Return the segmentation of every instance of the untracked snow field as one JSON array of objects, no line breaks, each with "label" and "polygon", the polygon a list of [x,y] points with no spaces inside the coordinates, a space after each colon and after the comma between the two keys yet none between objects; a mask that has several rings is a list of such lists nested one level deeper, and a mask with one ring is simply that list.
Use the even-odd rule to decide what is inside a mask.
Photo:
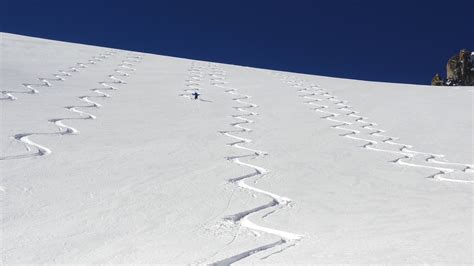
[{"label": "untracked snow field", "polygon": [[[94,264],[98,263],[203,264],[227,265],[235,263],[300,264],[473,264],[473,191],[474,183],[473,148],[473,87],[439,87],[359,81],[266,70],[67,43],[1,33],[0,68],[0,174],[1,230],[0,263],[5,264]],[[190,96],[194,92],[200,93],[198,101]]]}]

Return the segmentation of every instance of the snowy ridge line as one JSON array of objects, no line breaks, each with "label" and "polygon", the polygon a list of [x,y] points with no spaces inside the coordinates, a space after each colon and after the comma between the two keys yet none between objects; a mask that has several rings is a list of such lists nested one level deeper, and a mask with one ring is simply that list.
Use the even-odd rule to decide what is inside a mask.
[{"label": "snowy ridge line", "polygon": [[[419,151],[414,150],[412,145],[396,142],[399,138],[383,134],[386,130],[375,128],[378,124],[368,121],[367,117],[359,115],[359,112],[353,110],[351,106],[347,105],[347,101],[338,99],[336,96],[331,95],[328,91],[313,84],[306,88],[303,88],[303,82],[287,81],[285,77],[284,80],[296,87],[301,88],[297,92],[304,93],[298,96],[308,100],[304,103],[313,106],[312,110],[324,114],[321,118],[337,123],[330,128],[347,131],[339,136],[359,141],[367,142],[361,147],[368,150],[398,155],[401,156],[390,162],[401,165],[434,170],[437,172],[427,177],[428,178],[449,182],[474,184],[474,165],[470,164],[456,162],[440,161],[445,155]],[[326,111],[330,105],[336,105],[335,111]],[[356,119],[353,121],[348,121],[343,117],[350,117]],[[454,178],[457,176],[467,177],[464,179]],[[348,128],[348,126],[356,126],[356,128]],[[357,124],[363,124],[358,127]],[[388,148],[383,147],[385,144]]]},{"label": "snowy ridge line", "polygon": [[95,65],[96,63],[108,58],[117,52],[111,51],[107,51],[109,52],[102,53],[97,56],[93,56],[91,60],[88,60],[88,63],[79,63],[81,62],[75,63],[75,67],[69,67],[69,70],[59,70],[55,73],[51,74],[54,78],[43,78],[41,77],[37,79],[42,83],[23,83],[22,86],[28,90],[22,91],[4,90],[0,91],[1,94],[6,97],[0,97],[0,100],[7,100],[14,101],[18,99],[14,94],[20,94],[18,93],[27,94],[38,94],[39,92],[38,87],[52,87],[52,82],[65,81],[67,77],[72,77],[73,73],[80,72],[77,68],[85,68],[88,66],[85,64],[91,64]]},{"label": "snowy ridge line", "polygon": [[[229,179],[229,182],[249,191],[261,194],[270,198],[270,202],[260,206],[231,215],[225,216],[224,221],[239,225],[250,230],[265,233],[279,237],[278,241],[249,250],[213,263],[213,265],[228,265],[234,263],[252,255],[281,246],[281,249],[263,257],[260,259],[265,259],[274,254],[280,253],[287,249],[296,245],[304,236],[292,233],[268,227],[261,226],[251,221],[248,216],[264,211],[268,212],[261,217],[266,217],[277,210],[289,206],[293,202],[291,199],[276,194],[250,185],[245,182],[248,179],[254,177],[261,177],[268,174],[268,170],[262,167],[242,161],[240,160],[244,158],[257,158],[261,156],[266,156],[268,153],[264,151],[250,148],[240,145],[252,142],[250,139],[234,135],[236,133],[247,133],[253,130],[242,125],[254,123],[254,121],[245,117],[256,116],[259,114],[248,110],[247,109],[258,107],[257,105],[243,100],[250,99],[251,96],[238,93],[237,89],[221,85],[227,83],[220,76],[218,82],[213,83],[214,86],[224,89],[226,93],[236,96],[232,100],[240,104],[232,108],[242,113],[231,116],[239,121],[229,124],[237,130],[227,131],[221,131],[220,133],[235,140],[227,145],[243,150],[251,152],[250,154],[239,156],[231,156],[226,158],[236,164],[252,169],[252,172],[241,176]],[[220,74],[210,76],[219,76],[226,74]]]},{"label": "snowy ridge line", "polygon": [[[28,151],[32,151],[32,148],[36,149],[36,153],[29,153],[17,155],[0,156],[0,160],[20,159],[25,158],[39,157],[51,154],[52,150],[49,148],[35,142],[28,138],[35,135],[41,136],[42,135],[74,135],[79,133],[80,131],[73,127],[65,124],[63,121],[70,120],[92,120],[96,119],[96,116],[81,110],[78,108],[100,108],[102,105],[90,99],[91,97],[104,98],[110,98],[110,95],[99,90],[97,88],[89,90],[99,95],[89,95],[79,96],[78,99],[83,102],[90,104],[85,106],[69,106],[63,107],[67,110],[79,114],[79,117],[57,118],[49,119],[48,122],[56,125],[61,130],[58,132],[34,133],[20,133],[13,136],[13,139],[23,143]],[[117,88],[104,82],[98,82],[105,87],[107,87],[101,90],[117,90]],[[125,82],[116,78],[112,74],[107,76],[114,81],[110,83],[125,84]]]}]

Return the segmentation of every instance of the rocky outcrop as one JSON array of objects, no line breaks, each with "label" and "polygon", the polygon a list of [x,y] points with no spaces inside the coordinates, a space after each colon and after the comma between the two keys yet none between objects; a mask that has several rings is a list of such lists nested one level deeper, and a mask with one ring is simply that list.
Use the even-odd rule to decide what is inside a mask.
[{"label": "rocky outcrop", "polygon": [[458,54],[451,57],[448,61],[446,66],[447,76],[445,84],[453,86],[474,86],[474,80],[473,57],[473,53],[463,48]]},{"label": "rocky outcrop", "polygon": [[431,85],[436,86],[474,86],[474,52],[469,51],[463,48],[459,53],[451,57],[448,61],[446,67],[446,80],[443,80],[439,74],[436,74],[431,81]]},{"label": "rocky outcrop", "polygon": [[442,79],[438,73],[436,73],[431,82],[431,85],[434,86],[440,86],[444,85],[444,83]]}]

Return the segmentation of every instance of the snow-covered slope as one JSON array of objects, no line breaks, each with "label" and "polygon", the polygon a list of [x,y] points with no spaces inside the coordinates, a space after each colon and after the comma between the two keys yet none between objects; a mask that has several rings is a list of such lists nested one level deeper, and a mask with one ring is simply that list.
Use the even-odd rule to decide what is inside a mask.
[{"label": "snow-covered slope", "polygon": [[[2,263],[273,263],[466,263],[473,264],[473,98],[472,87],[452,88],[366,82],[264,70],[52,41],[1,33],[1,155],[1,257]],[[201,93],[200,100],[191,100],[190,93]]]}]

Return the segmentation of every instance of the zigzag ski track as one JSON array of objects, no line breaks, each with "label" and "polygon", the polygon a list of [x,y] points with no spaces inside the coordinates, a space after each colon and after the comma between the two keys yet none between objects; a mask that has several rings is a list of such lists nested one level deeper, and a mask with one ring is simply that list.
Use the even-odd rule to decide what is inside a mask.
[{"label": "zigzag ski track", "polygon": [[252,221],[252,217],[256,217],[265,218],[280,209],[289,207],[293,203],[292,199],[249,185],[246,181],[251,178],[260,178],[268,174],[269,170],[255,164],[251,164],[242,160],[249,159],[257,159],[263,156],[267,156],[268,152],[243,146],[253,141],[247,137],[241,137],[240,134],[247,134],[253,131],[247,125],[255,122],[249,118],[258,115],[257,112],[248,110],[259,107],[255,104],[243,100],[249,100],[251,96],[238,93],[238,89],[227,86],[228,82],[224,80],[226,73],[222,71],[211,73],[213,86],[223,89],[227,93],[233,96],[232,100],[238,104],[231,107],[240,113],[231,116],[235,119],[239,121],[229,124],[237,130],[229,131],[221,131],[220,133],[236,141],[227,144],[235,148],[249,152],[249,154],[241,156],[230,156],[226,158],[233,163],[243,167],[249,168],[252,171],[242,176],[230,178],[228,182],[235,185],[241,189],[254,193],[262,195],[271,200],[267,203],[257,207],[239,212],[225,217],[224,221],[238,226],[254,232],[258,235],[261,233],[272,235],[278,237],[278,241],[272,243],[268,243],[221,260],[213,263],[213,265],[229,265],[251,256],[256,256],[262,252],[280,248],[260,258],[265,259],[275,254],[280,253],[287,249],[296,245],[303,239],[302,235],[273,228],[262,226]]},{"label": "zigzag ski track", "polygon": [[[142,56],[127,56],[127,59],[121,62],[114,71],[117,74],[112,74],[108,75],[110,82],[103,81],[98,83],[105,87],[101,89],[94,88],[89,90],[99,95],[85,95],[76,97],[81,101],[89,105],[75,105],[65,106],[64,108],[69,111],[78,114],[78,117],[54,118],[48,120],[48,122],[55,124],[60,130],[59,132],[37,132],[19,133],[12,136],[13,139],[24,144],[29,153],[16,155],[9,155],[0,157],[0,160],[22,159],[25,158],[40,157],[48,155],[52,153],[51,149],[30,139],[33,136],[56,135],[60,136],[65,135],[74,135],[81,132],[77,129],[64,123],[64,121],[73,120],[93,120],[97,118],[96,115],[80,110],[86,108],[100,108],[103,106],[99,103],[91,100],[92,97],[103,98],[109,98],[112,96],[100,90],[119,90],[115,85],[124,85],[127,83],[120,78],[118,78],[114,75],[119,75],[123,77],[129,77],[129,73],[124,71],[135,71],[136,69],[132,68],[133,64],[141,62]],[[89,64],[94,64],[97,62],[89,59]],[[101,58],[98,57],[93,60],[101,61]],[[32,153],[29,152],[36,148],[36,152]],[[45,80],[45,84],[51,85],[49,82]],[[85,64],[77,63],[83,66]],[[107,58],[104,54],[103,58]]]},{"label": "zigzag ski track", "polygon": [[363,116],[351,106],[348,105],[348,101],[340,99],[330,93],[325,89],[316,84],[305,85],[303,80],[298,81],[288,76],[282,76],[281,80],[298,89],[299,97],[306,100],[304,103],[311,106],[311,110],[323,114],[321,118],[337,124],[331,126],[331,128],[346,131],[339,136],[366,143],[361,148],[377,152],[382,152],[400,156],[390,162],[403,166],[428,169],[437,171],[425,178],[446,182],[460,183],[469,184],[474,184],[474,165],[457,162],[442,161],[445,155],[421,151],[414,150],[413,145],[396,142],[399,138],[381,134],[387,131],[376,127],[378,123],[370,122],[368,117]]}]

